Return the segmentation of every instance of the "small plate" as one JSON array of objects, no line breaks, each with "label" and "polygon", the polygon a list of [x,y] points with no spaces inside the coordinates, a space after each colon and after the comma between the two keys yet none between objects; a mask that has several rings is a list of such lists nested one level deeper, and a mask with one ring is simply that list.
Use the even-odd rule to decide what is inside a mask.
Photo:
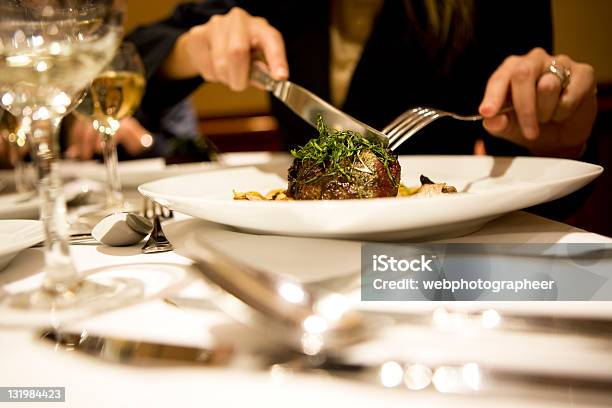
[{"label": "small plate", "polygon": [[[204,162],[167,165],[163,158],[123,161],[118,164],[118,172],[124,189],[135,189],[141,184],[167,177],[176,176],[229,167],[265,164],[288,156],[284,153],[268,152],[221,153],[217,162]],[[63,175],[89,179],[102,182],[106,182],[106,173],[103,164],[94,162],[63,162],[62,167]]]},{"label": "small plate", "polygon": [[584,186],[597,177],[604,170],[600,166],[576,161],[560,159],[523,157],[510,158],[483,156],[400,156],[403,183],[408,186],[419,186],[419,175],[424,174],[436,182],[445,182],[456,187],[459,193],[426,198],[408,197],[354,200],[306,201],[233,201],[233,191],[258,191],[264,194],[274,189],[287,187],[287,161],[269,166],[230,168],[164,179],[142,185],[138,188],[141,193],[174,210],[214,222],[235,227],[248,232],[297,236],[340,238],[356,238],[372,240],[431,239],[464,235],[479,229],[487,222],[506,213],[560,198]]},{"label": "small plate", "polygon": [[0,270],[4,269],[8,264],[17,254],[23,250],[44,240],[44,232],[42,222],[33,220],[0,220]]}]

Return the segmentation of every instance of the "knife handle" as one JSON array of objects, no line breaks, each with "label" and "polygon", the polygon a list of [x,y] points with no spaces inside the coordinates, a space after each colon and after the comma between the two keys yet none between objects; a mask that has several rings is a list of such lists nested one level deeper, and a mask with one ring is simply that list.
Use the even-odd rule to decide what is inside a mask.
[{"label": "knife handle", "polygon": [[263,61],[259,60],[254,60],[251,62],[250,73],[250,80],[254,85],[267,91],[274,91],[278,83],[278,81],[272,78],[269,72],[267,65]]}]

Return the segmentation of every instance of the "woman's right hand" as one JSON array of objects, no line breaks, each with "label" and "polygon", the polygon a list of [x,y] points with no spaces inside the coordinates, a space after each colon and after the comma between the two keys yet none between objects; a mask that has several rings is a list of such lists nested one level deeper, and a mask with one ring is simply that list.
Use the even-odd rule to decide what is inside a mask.
[{"label": "woman's right hand", "polygon": [[263,18],[253,16],[241,8],[234,7],[226,15],[215,15],[207,23],[194,27],[178,39],[172,52],[166,60],[162,68],[162,74],[173,79],[186,78],[201,75],[206,81],[223,83],[235,91],[242,91],[248,86],[250,65],[253,50],[261,51],[269,67],[272,77],[278,80],[288,79],[288,67],[282,35]]}]

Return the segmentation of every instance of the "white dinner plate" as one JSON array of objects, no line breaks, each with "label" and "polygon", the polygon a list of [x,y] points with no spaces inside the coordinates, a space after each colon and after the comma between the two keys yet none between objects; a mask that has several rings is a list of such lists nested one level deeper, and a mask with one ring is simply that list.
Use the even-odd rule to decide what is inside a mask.
[{"label": "white dinner plate", "polygon": [[[262,164],[285,158],[287,154],[270,152],[243,152],[239,153],[226,153],[219,155],[219,162],[204,162],[167,165],[163,158],[122,161],[118,166],[118,172],[123,188],[135,189],[141,184],[167,177],[182,175],[227,167],[232,167]],[[106,172],[103,164],[96,162],[91,161],[87,162],[62,162],[62,173],[66,176],[84,178],[102,182],[106,181]]]},{"label": "white dinner plate", "polygon": [[248,232],[300,236],[343,238],[358,238],[376,240],[417,239],[457,236],[473,232],[489,221],[501,215],[562,197],[582,187],[597,177],[604,170],[600,166],[571,160],[527,157],[503,158],[484,156],[401,156],[402,182],[408,186],[418,186],[421,173],[436,182],[445,182],[458,188],[458,194],[424,198],[407,197],[355,200],[270,202],[266,201],[234,201],[232,191],[258,191],[264,193],[277,188],[286,188],[287,161],[268,166],[255,166],[222,169],[189,175],[168,178],[144,184],[138,188],[141,193],[174,210],[207,220],[235,227]]},{"label": "white dinner plate", "polygon": [[13,258],[21,251],[44,240],[44,232],[42,222],[33,220],[0,220],[0,270],[4,269]]}]

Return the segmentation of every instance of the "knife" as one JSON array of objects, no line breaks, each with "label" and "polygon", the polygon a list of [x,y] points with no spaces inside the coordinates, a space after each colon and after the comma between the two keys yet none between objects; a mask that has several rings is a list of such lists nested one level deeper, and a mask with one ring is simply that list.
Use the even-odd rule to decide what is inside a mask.
[{"label": "knife", "polygon": [[291,358],[269,355],[256,358],[243,358],[241,362],[238,354],[226,346],[216,346],[212,348],[201,348],[97,336],[87,332],[75,333],[50,330],[41,333],[40,338],[53,343],[56,348],[66,351],[75,351],[116,363],[139,366],[170,366],[180,364],[223,367],[236,367],[256,371],[266,370],[316,374],[323,372],[334,377],[385,388],[413,392],[425,392],[430,391],[452,395],[492,395],[498,397],[513,397],[520,390],[522,395],[528,393],[531,398],[568,401],[568,388],[572,390],[571,398],[574,403],[612,403],[612,395],[609,390],[612,385],[610,378],[586,377],[536,373],[514,370],[487,369],[474,362],[463,364],[454,363],[435,366],[397,361],[364,364],[351,358],[330,355],[322,357],[300,356]]},{"label": "knife", "polygon": [[229,346],[218,345],[212,348],[202,348],[141,341],[109,337],[103,337],[92,334],[85,330],[79,333],[75,332],[66,332],[54,330],[50,330],[41,332],[39,337],[43,340],[51,342],[59,349],[70,351],[76,351],[116,363],[143,366],[178,364],[193,364],[211,366],[226,366],[233,356],[233,349]]},{"label": "knife", "polygon": [[379,131],[361,122],[336,108],[316,95],[302,87],[290,81],[279,81],[272,78],[267,67],[263,61],[255,60],[251,64],[250,79],[255,85],[270,92],[294,112],[313,127],[317,128],[317,119],[319,115],[327,126],[339,130],[350,130],[358,133],[372,142],[387,147],[389,143],[386,135]]}]

